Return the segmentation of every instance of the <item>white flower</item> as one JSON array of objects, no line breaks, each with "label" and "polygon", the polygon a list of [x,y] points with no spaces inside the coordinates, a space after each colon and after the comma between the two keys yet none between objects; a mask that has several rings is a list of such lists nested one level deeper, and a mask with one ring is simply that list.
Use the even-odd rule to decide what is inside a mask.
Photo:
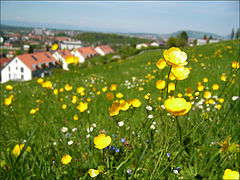
[{"label": "white flower", "polygon": [[60,130],[63,132],[67,132],[68,130],[68,128],[66,127],[64,127]]},{"label": "white flower", "polygon": [[88,127],[87,130],[88,133],[93,131],[93,127],[90,127],[90,130]]},{"label": "white flower", "polygon": [[88,134],[87,133],[86,138],[89,138],[90,136],[90,134]]},{"label": "white flower", "polygon": [[178,174],[178,170],[174,170],[172,171],[176,174]]},{"label": "white flower", "polygon": [[148,115],[148,119],[152,119],[153,117],[153,115]]},{"label": "white flower", "polygon": [[238,97],[240,96],[233,96],[232,99],[234,101],[240,98]]},{"label": "white flower", "polygon": [[53,145],[56,145],[58,143],[54,142],[53,141]]},{"label": "white flower", "polygon": [[26,142],[25,138],[23,141],[23,144],[27,143]]},{"label": "white flower", "polygon": [[96,128],[96,124],[94,123],[91,125],[95,128]]},{"label": "white flower", "polygon": [[77,128],[73,128],[72,131],[73,132],[77,131]]},{"label": "white flower", "polygon": [[68,145],[72,145],[73,143],[73,141],[71,139],[68,143]]},{"label": "white flower", "polygon": [[164,109],[165,109],[165,106],[163,105],[160,106]]},{"label": "white flower", "polygon": [[120,127],[124,125],[124,123],[125,122],[121,121],[119,122],[118,123],[118,124]]},{"label": "white flower", "polygon": [[149,105],[147,105],[146,108],[147,110],[152,111],[152,107]]},{"label": "white flower", "polygon": [[153,130],[155,129],[155,126],[153,125],[152,124],[150,128]]},{"label": "white flower", "polygon": [[155,125],[156,125],[156,124],[155,120],[152,124]]}]

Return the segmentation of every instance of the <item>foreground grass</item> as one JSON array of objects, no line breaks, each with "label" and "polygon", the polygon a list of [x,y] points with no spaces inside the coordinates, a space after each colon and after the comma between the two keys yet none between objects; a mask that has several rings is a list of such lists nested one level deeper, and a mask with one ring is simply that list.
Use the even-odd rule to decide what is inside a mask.
[{"label": "foreground grass", "polygon": [[[183,49],[188,55],[188,67],[192,67],[190,77],[179,82],[167,80],[166,76],[170,67],[160,71],[155,64],[162,56],[163,50],[148,51],[129,59],[121,60],[110,64],[94,66],[89,68],[82,68],[78,66],[72,66],[70,72],[64,72],[60,70],[55,71],[53,76],[46,78],[45,81],[49,80],[54,84],[51,89],[43,88],[36,80],[20,83],[8,83],[14,86],[13,90],[9,91],[2,85],[1,92],[1,137],[0,141],[1,153],[1,168],[0,173],[1,179],[26,179],[30,178],[43,179],[89,179],[88,170],[103,166],[105,170],[95,178],[104,179],[114,178],[119,179],[129,178],[144,179],[172,179],[176,178],[193,179],[205,178],[210,179],[221,179],[226,168],[239,171],[239,143],[240,107],[239,99],[235,100],[234,96],[239,96],[239,72],[232,68],[232,61],[239,61],[239,41],[227,41],[221,43]],[[176,118],[167,113],[162,106],[166,97],[166,88],[161,91],[156,88],[156,82],[160,79],[176,83],[176,90],[168,94],[176,97],[180,92],[187,101],[192,102],[192,109],[187,115]],[[110,90],[111,84],[117,84],[117,90],[113,91],[115,100],[119,98],[115,95],[121,91],[124,100],[138,98],[142,103],[139,108],[132,107],[116,116],[110,116],[108,110],[114,100],[108,101],[105,96]],[[98,150],[94,146],[93,139],[103,131],[113,139],[109,149]],[[16,144],[25,144],[24,152],[28,146],[32,148],[29,152],[22,153],[16,157],[12,151]],[[88,102],[88,109],[81,113],[77,108],[80,102]],[[60,159],[68,153],[72,158],[71,163],[64,165]],[[8,106],[4,105],[4,99],[12,94],[14,96],[12,104]],[[209,99],[204,98],[204,92],[210,91],[213,103],[209,103]],[[196,94],[199,81],[206,88],[197,95]],[[76,90],[80,87],[85,87],[85,94],[80,95]],[[219,84],[219,90],[212,90],[213,84]],[[74,95],[78,98],[77,104],[71,103]],[[220,141],[225,141],[230,136],[230,142],[226,142],[223,148]],[[226,73],[226,81],[221,81],[222,73]],[[72,90],[66,91],[66,84],[72,86]],[[35,113],[30,114],[31,109],[40,108]],[[54,94],[54,89],[62,90],[64,91]],[[67,132],[62,132],[63,127],[67,128]],[[107,86],[107,92],[101,89]],[[205,77],[209,81],[202,82]],[[224,102],[220,102],[219,98],[223,98]],[[145,95],[150,94],[148,100]],[[65,104],[67,109],[62,109]],[[74,120],[74,116],[79,118]]]}]

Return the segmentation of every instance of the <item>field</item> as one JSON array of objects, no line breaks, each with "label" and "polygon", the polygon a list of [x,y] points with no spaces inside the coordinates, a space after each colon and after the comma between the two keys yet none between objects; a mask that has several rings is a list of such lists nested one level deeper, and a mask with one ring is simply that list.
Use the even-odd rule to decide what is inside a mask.
[{"label": "field", "polygon": [[[239,69],[232,67],[232,62],[239,61],[239,41],[235,40],[181,49],[188,55],[186,67],[190,68],[190,75],[185,80],[175,80],[168,76],[171,66],[169,65],[163,69],[159,69],[156,65],[159,59],[163,58],[163,50],[150,50],[133,57],[102,65],[101,64],[87,68],[82,68],[77,65],[71,65],[69,73],[59,69],[54,71],[52,76],[27,82],[11,82],[1,85],[0,158],[1,164],[0,179],[91,179],[91,175],[98,179],[222,179],[225,170],[240,171],[240,156],[239,152],[240,135],[239,131],[240,123],[240,106]],[[189,112],[183,115],[176,115],[180,112],[170,114],[163,102],[170,97],[181,97],[192,104]],[[156,85],[158,80],[165,80],[166,86],[158,89]],[[101,139],[100,134],[108,136]],[[176,89],[171,90],[174,84]]]}]

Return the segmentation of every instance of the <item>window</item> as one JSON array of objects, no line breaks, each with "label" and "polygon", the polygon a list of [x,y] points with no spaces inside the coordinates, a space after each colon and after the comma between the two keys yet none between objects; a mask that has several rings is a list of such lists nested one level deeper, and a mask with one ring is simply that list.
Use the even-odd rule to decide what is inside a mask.
[{"label": "window", "polygon": [[9,72],[9,79],[11,79],[11,74]]},{"label": "window", "polygon": [[24,79],[24,75],[21,75],[21,79],[23,80]]},{"label": "window", "polygon": [[21,72],[24,72],[24,68],[22,66],[21,68]]},{"label": "window", "polygon": [[17,63],[17,59],[15,62]]},{"label": "window", "polygon": [[8,68],[9,72],[10,70],[10,65]]},{"label": "window", "polygon": [[16,67],[16,70],[18,70],[18,67]]}]

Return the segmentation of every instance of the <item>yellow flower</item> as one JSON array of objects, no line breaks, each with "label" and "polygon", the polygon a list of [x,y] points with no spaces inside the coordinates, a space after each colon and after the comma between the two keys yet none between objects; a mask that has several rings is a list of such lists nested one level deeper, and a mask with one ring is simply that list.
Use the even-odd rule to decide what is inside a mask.
[{"label": "yellow flower", "polygon": [[124,111],[128,110],[130,106],[127,102],[123,100],[124,101],[120,101],[120,110]]},{"label": "yellow flower", "polygon": [[62,108],[64,111],[67,107],[67,105],[65,104],[64,105],[63,103]]},{"label": "yellow flower", "polygon": [[54,89],[53,93],[56,95],[58,94],[58,89]]},{"label": "yellow flower", "polygon": [[99,95],[101,94],[101,91],[97,91],[96,94]]},{"label": "yellow flower", "polygon": [[232,61],[232,68],[237,69],[239,69],[239,62],[234,61],[233,63]]},{"label": "yellow flower", "polygon": [[187,54],[179,49],[180,48],[173,47],[167,50],[164,50],[163,55],[166,61],[169,65],[182,66],[186,65],[187,63]]},{"label": "yellow flower", "polygon": [[183,80],[187,78],[190,73],[190,72],[189,68],[185,68],[184,66],[173,66],[171,70],[171,71],[178,81],[179,80]]},{"label": "yellow flower", "polygon": [[104,92],[108,91],[107,90],[107,87],[103,87],[102,90]]},{"label": "yellow flower", "polygon": [[164,69],[166,66],[167,65],[165,60],[162,58],[158,60],[157,64],[156,64],[159,69]]},{"label": "yellow flower", "polygon": [[168,86],[168,93],[175,90],[175,84],[173,83],[169,83]]},{"label": "yellow flower", "polygon": [[181,95],[183,94],[179,93],[176,95],[180,98],[183,96]]},{"label": "yellow flower", "polygon": [[218,90],[219,89],[219,85],[217,84],[213,84],[212,89],[214,90]]},{"label": "yellow flower", "polygon": [[78,64],[79,60],[79,57],[74,57],[74,64]]},{"label": "yellow flower", "polygon": [[207,91],[205,91],[204,94],[204,98],[209,99],[211,96],[211,92]]},{"label": "yellow flower", "polygon": [[208,102],[210,104],[214,104],[214,100],[213,99],[209,99]]},{"label": "yellow flower", "polygon": [[224,142],[222,141],[221,140],[220,144],[222,147],[219,152],[222,153],[226,152],[229,153],[235,153],[239,152],[239,145],[235,143],[230,143],[231,139],[231,137],[228,137]]},{"label": "yellow flower", "polygon": [[6,89],[8,90],[12,90],[13,88],[14,87],[10,85],[6,85]]},{"label": "yellow flower", "polygon": [[190,110],[192,106],[190,102],[185,102],[187,101],[183,98],[171,98],[166,100],[165,99],[164,105],[167,111],[172,114],[176,116],[179,115],[181,116],[187,114]]},{"label": "yellow flower", "polygon": [[61,163],[66,165],[70,163],[72,159],[73,158],[69,155],[65,155],[67,156],[62,157],[61,161],[63,162]]},{"label": "yellow flower", "polygon": [[77,96],[74,95],[72,98],[72,102],[74,105],[77,101],[78,100]]},{"label": "yellow flower", "polygon": [[101,149],[103,149],[110,145],[111,141],[111,137],[109,136],[104,135],[106,134],[99,134],[98,136],[94,138],[94,143],[96,148]]},{"label": "yellow flower", "polygon": [[65,90],[67,91],[71,91],[72,90],[72,86],[71,86],[68,84],[65,85]]},{"label": "yellow flower", "polygon": [[132,106],[135,107],[140,107],[141,105],[141,101],[137,99],[133,99],[132,102]]},{"label": "yellow flower", "polygon": [[229,169],[227,169],[224,171],[223,180],[239,180],[239,172],[237,171],[233,171]]},{"label": "yellow flower", "polygon": [[83,112],[87,110],[88,108],[88,103],[87,102],[85,103],[81,102],[80,102],[78,107],[77,105],[77,109],[81,112]]},{"label": "yellow flower", "polygon": [[75,63],[75,60],[73,56],[67,56],[65,60],[67,64],[71,64]]},{"label": "yellow flower", "polygon": [[7,168],[5,167],[6,165],[6,161],[4,160],[3,160],[1,162],[1,166],[4,170],[5,169]]},{"label": "yellow flower", "polygon": [[62,88],[60,88],[59,92],[63,92],[65,90]]},{"label": "yellow flower", "polygon": [[92,178],[93,178],[97,176],[98,174],[99,176],[99,171],[97,170],[91,169],[90,168],[88,172],[89,174]]},{"label": "yellow flower", "polygon": [[205,77],[203,80],[204,83],[207,83],[208,81],[207,77],[206,79]]},{"label": "yellow flower", "polygon": [[110,89],[110,91],[116,91],[117,87],[117,84],[111,84]]},{"label": "yellow flower", "polygon": [[78,115],[75,114],[73,118],[74,120],[78,120]]},{"label": "yellow flower", "polygon": [[224,72],[221,76],[221,80],[223,81],[226,81],[227,78],[225,73]]},{"label": "yellow flower", "polygon": [[224,100],[223,98],[218,98],[218,100],[221,104],[225,101]]},{"label": "yellow flower", "polygon": [[[176,79],[173,73],[171,72],[170,71],[169,78],[171,81],[172,81]],[[166,78],[167,78],[167,77],[166,76]]]},{"label": "yellow flower", "polygon": [[49,89],[53,88],[51,87],[53,86],[51,81],[47,81],[42,83],[42,87]]},{"label": "yellow flower", "polygon": [[121,98],[123,97],[123,94],[119,92],[119,93],[116,94],[116,97],[120,99]]},{"label": "yellow flower", "polygon": [[113,102],[112,106],[109,108],[109,112],[110,116],[114,116],[119,114],[120,108],[120,104],[117,102]]},{"label": "yellow flower", "polygon": [[165,88],[166,84],[167,83],[163,80],[158,80],[156,83],[157,90],[158,88],[160,90]]},{"label": "yellow flower", "polygon": [[197,91],[201,91],[200,92],[204,90],[205,87],[203,85],[199,84],[197,89],[199,90]]},{"label": "yellow flower", "polygon": [[53,44],[52,46],[52,50],[55,51],[58,49],[58,45],[57,44]]},{"label": "yellow flower", "polygon": [[77,90],[78,93],[80,94],[84,92],[85,90],[85,88],[83,87],[79,87]]},{"label": "yellow flower", "polygon": [[43,79],[42,78],[38,78],[37,83],[42,84],[43,83]]},{"label": "yellow flower", "polygon": [[141,91],[144,89],[142,87],[138,87],[138,90]]},{"label": "yellow flower", "polygon": [[8,106],[12,103],[12,97],[11,96],[7,98],[5,98],[5,105]]},{"label": "yellow flower", "polygon": [[106,95],[106,98],[110,101],[112,101],[114,98],[114,94],[112,92],[108,92]]},{"label": "yellow flower", "polygon": [[30,114],[35,114],[36,113],[36,109],[31,109],[30,112]]},{"label": "yellow flower", "polygon": [[[24,147],[24,144],[20,144],[22,145],[15,145],[15,146],[12,152],[13,152],[13,153],[17,158],[19,156],[21,152]],[[27,147],[25,152],[30,152],[31,148],[29,147]]]}]

